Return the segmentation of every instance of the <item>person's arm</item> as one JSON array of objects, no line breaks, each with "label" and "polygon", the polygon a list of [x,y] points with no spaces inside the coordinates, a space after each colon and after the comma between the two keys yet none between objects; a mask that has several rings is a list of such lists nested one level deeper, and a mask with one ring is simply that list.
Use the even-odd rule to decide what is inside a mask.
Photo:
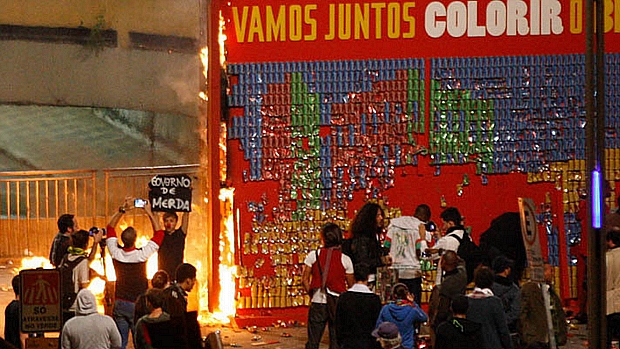
[{"label": "person's arm", "polygon": [[80,290],[88,287],[90,283],[90,276],[89,261],[88,259],[83,259],[76,267],[77,271],[78,289],[79,287],[78,292]]},{"label": "person's arm", "polygon": [[88,258],[89,262],[91,262],[95,259],[98,245],[101,242],[103,233],[101,229],[98,229],[97,234],[96,232],[93,236],[93,245],[89,254]]},{"label": "person's arm", "polygon": [[122,341],[120,333],[113,319],[108,316],[106,319],[109,324],[108,325],[107,324],[109,333],[110,341],[110,348],[113,349],[120,349],[122,346]]},{"label": "person's arm", "polygon": [[521,311],[521,299],[520,290],[515,285],[514,297],[510,300],[508,313],[507,311],[506,314],[506,318],[508,323],[510,324],[515,323],[518,321]]},{"label": "person's arm", "polygon": [[22,347],[22,348],[26,348],[26,340],[29,336],[28,333],[24,333],[20,331],[19,334],[20,340]]},{"label": "person's arm", "polygon": [[70,337],[69,339],[69,331],[67,331],[66,323],[61,334],[61,349],[72,349]]},{"label": "person's arm", "polygon": [[126,213],[126,211],[131,209],[134,208],[133,203],[132,203],[134,199],[131,197],[127,196],[124,201],[123,203],[113,215],[110,220],[108,224],[109,227],[116,228],[116,226],[120,220],[122,216]]},{"label": "person's arm", "polygon": [[346,278],[347,288],[351,288],[355,283],[355,281],[354,274],[346,274],[345,276]]},{"label": "person's arm", "polygon": [[144,207],[144,210],[149,218],[151,222],[154,233],[158,231],[162,230],[159,218],[155,216],[153,212],[152,211],[151,205],[149,201],[147,201]]},{"label": "person's arm", "polygon": [[500,299],[494,296],[495,305],[493,306],[494,310],[494,316],[496,327],[497,332],[499,336],[503,349],[512,349],[513,347],[512,342],[507,324],[505,313]]},{"label": "person's arm", "polygon": [[190,212],[185,212],[182,214],[181,225],[181,229],[184,234],[187,235],[189,223],[189,218]]},{"label": "person's arm", "polygon": [[312,297],[310,286],[311,278],[311,272],[312,268],[308,265],[304,265],[303,267],[302,276],[302,284],[305,291]]},{"label": "person's arm", "polygon": [[341,261],[345,269],[345,280],[347,285],[347,289],[351,288],[355,282],[354,273],[354,267],[351,259],[347,255],[343,254],[342,255]]}]

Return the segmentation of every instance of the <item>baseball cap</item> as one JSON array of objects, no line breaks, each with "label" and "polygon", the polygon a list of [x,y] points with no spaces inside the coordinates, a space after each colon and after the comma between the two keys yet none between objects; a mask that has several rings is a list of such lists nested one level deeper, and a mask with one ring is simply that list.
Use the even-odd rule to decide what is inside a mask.
[{"label": "baseball cap", "polygon": [[373,336],[377,338],[390,339],[394,339],[398,337],[399,336],[399,332],[398,328],[394,323],[390,322],[382,322],[372,333]]}]

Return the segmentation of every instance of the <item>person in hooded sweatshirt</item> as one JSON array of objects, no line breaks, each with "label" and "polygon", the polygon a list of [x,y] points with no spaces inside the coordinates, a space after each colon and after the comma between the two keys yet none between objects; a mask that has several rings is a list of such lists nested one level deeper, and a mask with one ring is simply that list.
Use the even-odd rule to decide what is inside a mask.
[{"label": "person in hooded sweatshirt", "polygon": [[87,289],[82,289],[78,292],[76,301],[77,305],[76,312],[76,316],[67,321],[64,326],[61,337],[61,349],[116,349],[121,347],[121,336],[113,319],[106,315],[102,315],[97,312],[97,303],[95,297],[91,291]]},{"label": "person in hooded sweatshirt", "polygon": [[469,307],[469,301],[467,297],[463,295],[459,295],[451,302],[451,308],[453,315],[451,319],[440,324],[436,331],[435,349],[484,349],[484,342],[482,337],[481,326],[480,324],[467,319],[466,315]]},{"label": "person in hooded sweatshirt", "polygon": [[427,232],[425,225],[431,216],[431,211],[428,205],[423,204],[416,207],[415,211],[413,216],[403,216],[391,219],[387,232],[386,239],[383,246],[388,249],[393,262],[394,269],[398,270],[398,282],[405,284],[413,295],[416,301],[420,302],[422,291],[422,275],[420,259],[422,251],[426,250],[432,238],[430,232]]},{"label": "person in hooded sweatshirt", "polygon": [[428,316],[416,303],[413,296],[409,291],[405,284],[399,283],[393,287],[393,295],[394,301],[383,306],[377,320],[376,327],[385,322],[390,322],[396,324],[402,337],[402,345],[404,348],[411,349],[415,348],[415,324],[419,322],[424,322],[428,320]]}]

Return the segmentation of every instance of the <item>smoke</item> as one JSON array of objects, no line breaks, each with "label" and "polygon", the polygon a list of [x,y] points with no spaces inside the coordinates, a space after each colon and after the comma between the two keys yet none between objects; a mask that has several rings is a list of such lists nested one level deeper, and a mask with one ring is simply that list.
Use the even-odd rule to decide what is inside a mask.
[{"label": "smoke", "polygon": [[192,64],[180,65],[176,65],[177,69],[170,69],[166,71],[162,77],[160,82],[162,86],[170,88],[176,95],[180,103],[184,105],[191,104],[195,104],[198,102],[200,89],[199,82],[202,75],[200,68],[198,55],[195,55],[196,59],[192,61]]}]

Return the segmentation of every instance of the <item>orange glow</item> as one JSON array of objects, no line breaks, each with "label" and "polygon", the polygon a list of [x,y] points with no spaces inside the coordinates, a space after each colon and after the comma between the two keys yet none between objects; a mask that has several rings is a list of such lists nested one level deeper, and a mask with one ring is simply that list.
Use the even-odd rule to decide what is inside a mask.
[{"label": "orange glow", "polygon": [[18,270],[31,269],[41,268],[46,269],[54,269],[54,268],[46,257],[35,256],[33,257],[27,257],[22,259],[21,261],[21,265]]},{"label": "orange glow", "polygon": [[215,312],[211,314],[205,319],[200,319],[207,324],[218,323],[230,323],[230,317],[234,316],[236,312],[235,295],[236,293],[235,280],[237,276],[238,270],[234,260],[235,254],[234,218],[233,209],[233,200],[234,188],[221,188],[219,197],[222,207],[222,227],[219,244],[220,257],[219,262],[219,284],[221,288],[218,300],[219,304]]},{"label": "orange glow", "polygon": [[[208,47],[205,47],[201,49],[200,53],[200,57],[203,67],[203,72],[204,78],[208,80],[208,62],[209,56]],[[199,93],[199,97],[206,102],[207,100],[208,102],[208,95],[204,91],[200,91]]]},{"label": "orange glow", "polygon": [[226,58],[225,43],[227,39],[227,37],[224,33],[225,29],[225,20],[223,16],[221,10],[219,13],[219,30],[218,37],[219,49],[219,53],[220,63],[221,67],[225,68],[226,62]]}]

